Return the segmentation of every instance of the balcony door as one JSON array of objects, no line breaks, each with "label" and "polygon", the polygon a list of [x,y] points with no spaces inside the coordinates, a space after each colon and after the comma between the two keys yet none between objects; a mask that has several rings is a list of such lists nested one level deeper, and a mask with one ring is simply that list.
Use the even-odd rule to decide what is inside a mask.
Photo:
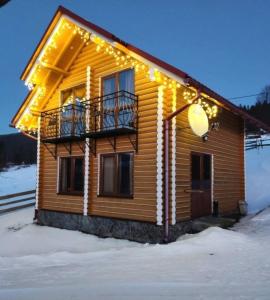
[{"label": "balcony door", "polygon": [[199,217],[211,215],[212,211],[212,204],[211,193],[212,185],[211,187],[212,181],[212,159],[211,155],[207,154],[197,153],[192,153],[191,156],[191,217],[194,219]]},{"label": "balcony door", "polygon": [[61,101],[62,109],[60,121],[60,133],[61,137],[74,136],[79,136],[84,130],[84,118],[85,116],[84,111],[84,107],[82,103],[85,99],[85,84],[81,84],[83,85],[76,86],[72,88],[62,91],[61,96]]},{"label": "balcony door", "polygon": [[128,105],[132,105],[130,97],[126,97],[128,93],[134,94],[134,69],[130,69],[118,72],[106,77],[102,81],[102,94],[103,98],[102,105],[103,110],[102,117],[102,130],[110,130],[118,128],[128,127],[130,122],[132,121],[132,109],[128,110]]}]

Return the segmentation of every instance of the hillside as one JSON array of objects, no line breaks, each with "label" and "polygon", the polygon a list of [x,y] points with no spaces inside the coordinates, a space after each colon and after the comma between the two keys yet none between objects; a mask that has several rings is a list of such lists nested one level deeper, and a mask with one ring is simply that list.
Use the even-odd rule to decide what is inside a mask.
[{"label": "hillside", "polygon": [[36,165],[21,165],[19,166],[14,166],[9,168],[4,171],[0,172],[0,196],[9,194],[22,192],[27,190],[31,190],[35,189],[36,185]]},{"label": "hillside", "polygon": [[36,141],[25,136],[19,133],[14,134],[0,135],[0,170],[10,165],[31,164],[36,164]]}]

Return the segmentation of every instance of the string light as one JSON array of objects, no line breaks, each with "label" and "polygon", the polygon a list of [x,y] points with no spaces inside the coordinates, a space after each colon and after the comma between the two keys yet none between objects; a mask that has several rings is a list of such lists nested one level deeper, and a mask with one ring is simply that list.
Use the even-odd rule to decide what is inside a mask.
[{"label": "string light", "polygon": [[[128,67],[132,67],[136,73],[141,72],[151,80],[156,82],[165,89],[169,89],[173,90],[178,89],[182,86],[180,83],[166,75],[158,69],[144,63],[136,59],[130,55],[112,45],[104,39],[74,24],[63,18],[59,22],[49,41],[43,49],[40,56],[39,61],[33,67],[27,79],[26,84],[29,90],[32,90],[38,86],[36,94],[30,104],[37,106],[41,99],[45,97],[46,91],[45,87],[39,86],[43,83],[41,81],[44,77],[44,67],[39,62],[54,63],[51,59],[57,57],[60,37],[64,34],[69,35],[69,34],[78,35],[86,46],[91,42],[92,42],[96,45],[95,50],[100,53],[111,56],[115,61],[116,66],[121,68]],[[210,119],[217,116],[218,110],[216,105],[212,106],[203,99],[198,99],[198,103],[200,103],[205,110],[209,118]],[[31,117],[34,117],[30,110],[26,110],[18,123],[17,128],[24,131],[27,129],[23,124],[24,120],[27,123]],[[184,100],[190,103],[197,93],[190,89],[185,89],[183,96]],[[67,105],[73,103],[73,99],[68,99]],[[37,129],[31,126],[31,131],[36,130]]]},{"label": "string light", "polygon": [[[218,112],[218,108],[217,105],[212,105],[208,102],[204,100],[207,100],[203,97],[200,97],[200,98],[192,102],[194,103],[200,104],[201,106],[205,111],[209,119],[211,119],[217,117]],[[186,91],[183,94],[184,99],[188,101],[187,102],[191,104],[192,103],[191,97],[190,99],[190,94],[194,96],[193,97],[196,95],[192,93],[194,92]]]}]

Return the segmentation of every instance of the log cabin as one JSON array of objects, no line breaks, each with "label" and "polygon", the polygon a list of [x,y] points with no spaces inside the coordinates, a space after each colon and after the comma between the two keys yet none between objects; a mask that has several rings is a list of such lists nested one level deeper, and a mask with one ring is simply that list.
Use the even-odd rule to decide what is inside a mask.
[{"label": "log cabin", "polygon": [[268,126],[244,112],[227,100],[179,69],[124,41],[109,32],[82,18],[63,7],[59,7],[21,75],[29,92],[10,124],[30,137],[37,138],[36,220],[38,224],[80,231],[104,237],[122,238],[142,242],[158,243],[174,241],[177,237],[189,230],[193,219],[214,214],[225,215],[239,213],[239,201],[245,201],[245,122],[250,122],[261,130],[270,131]]}]

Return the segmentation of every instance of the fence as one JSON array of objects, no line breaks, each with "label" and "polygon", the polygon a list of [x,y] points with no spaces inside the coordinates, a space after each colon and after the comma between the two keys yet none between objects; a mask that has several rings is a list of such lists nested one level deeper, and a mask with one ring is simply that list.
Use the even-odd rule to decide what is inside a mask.
[{"label": "fence", "polygon": [[0,214],[3,213],[12,211],[27,207],[32,206],[35,204],[35,194],[36,190],[28,190],[30,191],[19,192],[21,193],[12,194],[1,196],[0,197]]}]

